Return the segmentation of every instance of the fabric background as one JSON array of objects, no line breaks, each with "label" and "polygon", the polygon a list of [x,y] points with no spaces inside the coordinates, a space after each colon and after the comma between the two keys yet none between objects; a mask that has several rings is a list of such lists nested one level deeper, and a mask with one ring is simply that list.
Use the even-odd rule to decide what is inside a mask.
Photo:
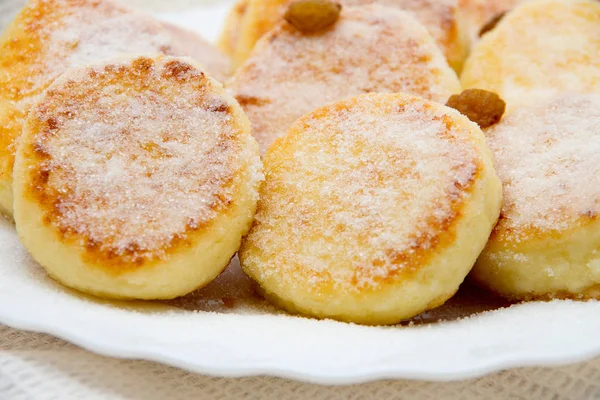
[{"label": "fabric background", "polygon": [[226,379],[202,376],[151,362],[114,359],[96,355],[48,335],[22,332],[0,325],[0,400],[61,400],[82,399],[173,400],[204,399],[218,400],[231,399],[254,400],[287,399],[342,400],[397,399],[424,400],[473,400],[477,399],[538,400],[589,400],[600,399],[600,358],[591,362],[559,368],[526,368],[502,372],[478,379],[459,382],[437,383],[398,380],[394,381],[382,381],[359,385],[338,387],[328,387],[295,382],[271,377],[255,377],[236,379]]}]

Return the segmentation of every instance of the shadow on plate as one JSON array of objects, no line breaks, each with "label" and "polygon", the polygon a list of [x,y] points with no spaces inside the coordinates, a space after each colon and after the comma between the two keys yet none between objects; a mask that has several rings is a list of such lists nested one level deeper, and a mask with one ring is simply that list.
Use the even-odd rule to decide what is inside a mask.
[{"label": "shadow on plate", "polygon": [[185,296],[164,303],[183,309],[194,311],[203,311],[225,313],[243,313],[254,314],[258,312],[265,313],[277,313],[278,311],[259,295],[256,290],[256,284],[242,272],[237,255],[224,272],[219,275],[216,279],[206,286]]},{"label": "shadow on plate", "polygon": [[[215,281],[203,288],[183,297],[166,302],[168,304],[185,310],[218,312],[223,313],[243,313],[248,314],[281,312],[272,306],[258,294],[255,288],[255,283],[242,272],[236,256],[231,264]],[[484,312],[508,307],[512,304],[505,300],[489,293],[466,281],[455,296],[442,306],[424,313],[400,324],[404,326],[420,325],[462,319]]]},{"label": "shadow on plate", "polygon": [[[245,314],[249,315],[256,314],[286,314],[271,305],[257,293],[255,283],[242,272],[236,256],[226,270],[207,286],[182,297],[166,301],[131,301],[105,300],[64,287],[46,274],[43,268],[28,255],[25,250],[18,244],[18,249],[14,250],[19,264],[25,268],[29,279],[39,281],[46,290],[56,291],[65,293],[82,301],[118,308],[123,310],[147,313],[161,313],[176,310]],[[406,326],[421,325],[447,321],[452,321],[472,316],[484,312],[508,307],[512,304],[469,283],[465,282],[456,295],[444,305],[403,322],[399,325]],[[7,219],[0,217],[0,224],[14,227]]]},{"label": "shadow on plate", "polygon": [[470,317],[485,312],[509,307],[514,304],[500,297],[493,295],[469,282],[465,281],[461,286],[457,294],[443,305],[435,309],[428,311],[401,323],[400,325],[407,326],[420,325],[457,320]]}]

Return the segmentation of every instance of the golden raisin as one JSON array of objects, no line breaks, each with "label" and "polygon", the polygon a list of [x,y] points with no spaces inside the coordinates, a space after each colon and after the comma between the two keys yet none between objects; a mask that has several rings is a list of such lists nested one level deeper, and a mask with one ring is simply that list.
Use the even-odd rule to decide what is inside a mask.
[{"label": "golden raisin", "polygon": [[503,18],[506,14],[506,12],[503,12],[496,15],[483,25],[479,32],[479,37],[483,36],[486,33],[494,29],[496,26]]},{"label": "golden raisin", "polygon": [[499,94],[480,89],[468,89],[457,95],[452,95],[449,99],[446,105],[455,109],[467,117],[472,121],[476,123],[483,129],[487,128],[499,122],[505,112],[506,104],[504,100],[500,98]]},{"label": "golden raisin", "polygon": [[330,0],[296,0],[291,3],[284,15],[284,19],[300,31],[304,33],[314,33],[322,30],[334,24],[339,18],[342,6],[338,3]]}]

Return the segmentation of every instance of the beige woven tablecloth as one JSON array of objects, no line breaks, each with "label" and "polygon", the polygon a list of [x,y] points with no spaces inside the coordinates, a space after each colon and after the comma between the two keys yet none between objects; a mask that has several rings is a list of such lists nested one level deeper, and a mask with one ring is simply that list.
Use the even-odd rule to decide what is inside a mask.
[{"label": "beige woven tablecloth", "polygon": [[259,377],[236,379],[225,379],[201,376],[151,362],[122,360],[98,356],[47,335],[22,332],[0,325],[0,400],[58,399],[63,400],[127,399],[144,400],[238,399],[249,400],[289,399],[334,400],[404,399],[411,400],[469,400],[473,399],[548,400],[585,400],[600,399],[600,359],[587,363],[554,369],[531,368],[508,371],[469,381],[446,383],[435,383],[404,381],[383,381],[360,385],[340,387],[326,387],[267,377]]},{"label": "beige woven tablecloth", "polygon": [[[317,400],[332,399],[357,400],[378,399],[451,400],[492,399],[557,400],[569,399],[586,400],[600,399],[600,358],[591,362],[560,368],[531,368],[506,371],[475,380],[449,383],[435,383],[404,381],[384,381],[345,387],[326,387],[267,377],[258,377],[238,379],[225,379],[202,376],[151,362],[113,359],[96,355],[48,335],[23,332],[0,325],[0,400],[138,399],[149,400],[209,399],[213,400],[228,399],[307,399]],[[156,9],[188,7],[200,0],[128,0],[133,5],[145,5]],[[24,0],[0,0],[0,28],[12,18]]]}]

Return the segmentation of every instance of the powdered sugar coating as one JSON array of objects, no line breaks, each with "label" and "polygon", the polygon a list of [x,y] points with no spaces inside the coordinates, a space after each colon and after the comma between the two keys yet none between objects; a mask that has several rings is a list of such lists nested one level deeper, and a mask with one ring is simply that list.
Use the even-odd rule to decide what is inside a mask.
[{"label": "powdered sugar coating", "polygon": [[232,100],[219,93],[222,89],[188,61],[172,58],[140,58],[96,66],[74,71],[64,76],[51,86],[40,104],[33,111],[28,126],[32,136],[27,138],[31,147],[28,158],[37,160],[30,172],[30,194],[45,210],[45,223],[50,224],[67,240],[74,240],[88,251],[122,267],[140,264],[145,261],[165,257],[172,246],[188,243],[195,231],[200,230],[219,213],[226,212],[239,188],[240,173],[253,182],[260,180],[260,163],[255,153],[252,157],[248,141],[252,139],[236,116],[232,110]]},{"label": "powdered sugar coating", "polygon": [[[183,55],[190,54],[186,47],[173,38],[161,23],[144,14],[127,8],[110,0],[33,0],[24,9],[15,22],[6,32],[0,45],[0,188],[10,185],[14,160],[15,142],[20,135],[24,121],[31,106],[37,101],[40,94],[61,74],[69,68],[81,66],[122,55],[139,54],[154,54]],[[1,204],[7,209],[12,208],[12,204]]]},{"label": "powdered sugar coating", "polygon": [[28,82],[27,92],[43,89],[67,68],[87,65],[94,62],[111,58],[123,54],[163,53],[175,54],[171,38],[166,30],[162,29],[160,23],[142,14],[123,7],[111,1],[87,0],[70,1],[64,0],[38,0],[30,3],[24,11],[31,14],[27,29],[34,32],[39,42],[37,52],[28,54],[34,60],[29,60],[31,73],[27,76]]},{"label": "powdered sugar coating", "polygon": [[453,52],[458,51],[453,48],[459,44],[457,42],[461,40],[459,36],[458,0],[344,0],[343,4],[355,5],[375,3],[390,7],[397,8],[411,13],[419,22],[425,26],[445,55],[450,59],[454,57]]},{"label": "powdered sugar coating", "polygon": [[600,3],[592,0],[530,0],[518,5],[501,20],[493,30],[485,34],[473,49],[462,72],[461,81],[465,89],[470,88],[484,89],[497,93],[506,101],[509,108],[522,104],[525,108],[529,103],[565,92],[600,93]]},{"label": "powdered sugar coating", "polygon": [[31,91],[45,88],[49,83],[68,68],[73,68],[112,58],[119,55],[160,53],[170,55],[191,55],[205,66],[209,65],[223,67],[223,60],[212,62],[218,52],[194,33],[166,23],[161,23],[142,13],[122,6],[110,0],[38,0],[29,4],[27,8],[40,19],[28,25],[27,29],[34,31],[41,41],[39,54],[30,53],[31,57],[36,59],[37,65],[30,67],[38,73],[28,75]]},{"label": "powdered sugar coating", "polygon": [[[438,45],[453,66],[459,67],[466,55],[467,48],[462,36],[458,6],[458,0],[339,0],[343,7],[376,4],[406,11],[415,17],[420,23],[424,25],[436,41]],[[288,6],[292,0],[249,0],[246,14],[239,24],[242,28],[243,37],[237,39],[237,62],[245,61],[256,42],[280,22]]]},{"label": "powdered sugar coating", "polygon": [[497,172],[503,183],[504,199],[502,213],[494,234],[506,240],[521,240],[536,232],[564,231],[598,217],[600,210],[600,187],[597,182],[600,170],[600,94],[564,94],[541,103],[514,109],[504,117],[501,123],[489,129],[486,133],[489,145],[495,156]]},{"label": "powdered sugar coating", "polygon": [[322,108],[298,120],[285,137],[277,141],[264,157],[266,178],[255,223],[241,251],[242,264],[249,267],[260,283],[274,278],[283,285],[307,284],[307,290],[319,293],[341,290],[348,293],[373,289],[384,283],[415,272],[437,248],[445,246],[453,236],[453,227],[482,167],[472,136],[473,124],[459,125],[454,122],[458,112],[410,97],[404,98],[392,95],[365,95]]},{"label": "powdered sugar coating", "polygon": [[294,120],[315,108],[348,96],[372,92],[406,92],[441,102],[446,100],[453,93],[461,91],[458,80],[429,34],[413,17],[402,11],[377,5],[369,5],[360,7],[344,7],[339,21],[328,31],[313,35],[303,35],[287,24],[280,25],[259,43],[252,56],[237,72],[228,86],[248,115],[253,125],[253,132],[264,152],[276,138],[282,136]]}]

